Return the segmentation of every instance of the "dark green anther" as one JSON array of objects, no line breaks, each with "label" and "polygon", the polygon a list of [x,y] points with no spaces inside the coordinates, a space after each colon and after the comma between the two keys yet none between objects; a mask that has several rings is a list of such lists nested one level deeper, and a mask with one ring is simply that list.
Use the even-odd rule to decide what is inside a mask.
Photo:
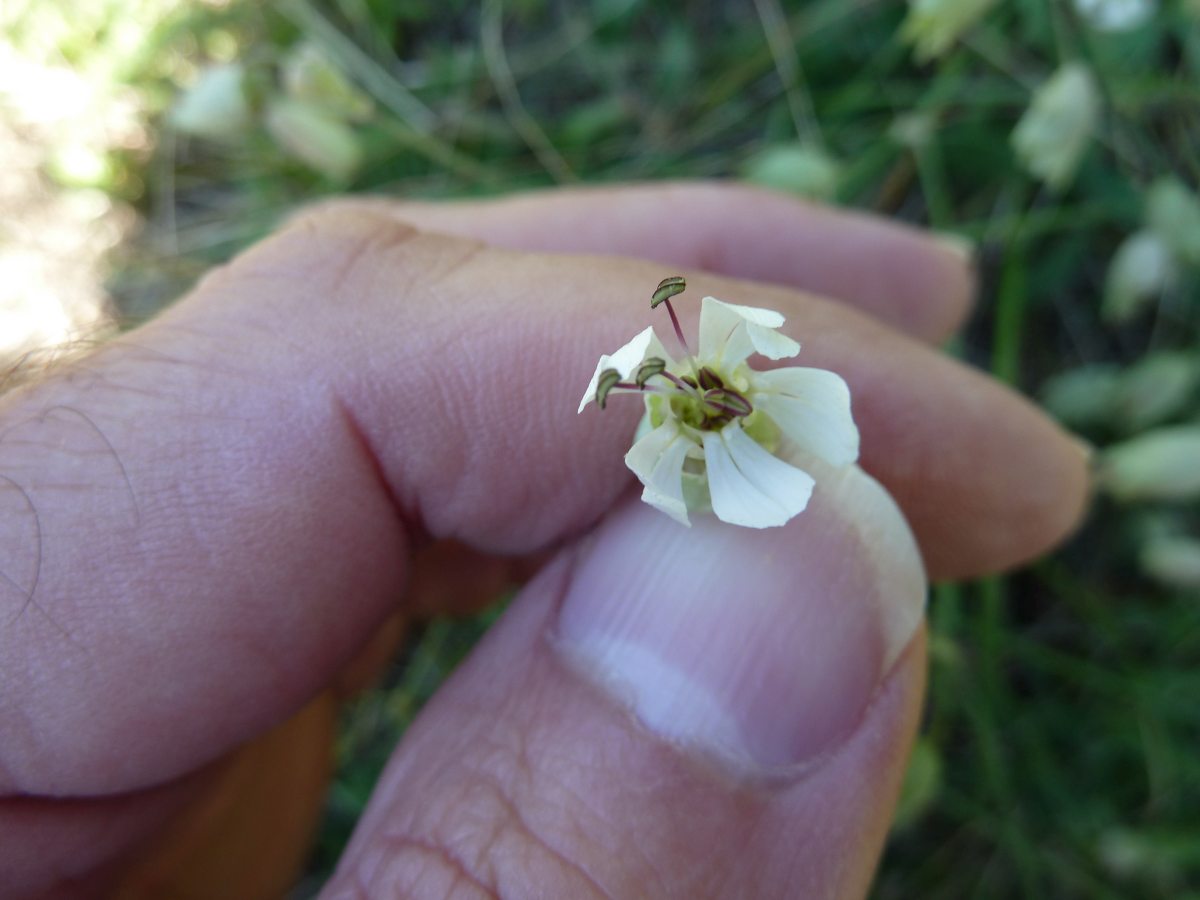
[{"label": "dark green anther", "polygon": [[598,378],[595,396],[596,401],[600,409],[604,409],[609,392],[620,382],[621,378],[620,373],[615,369],[610,368],[603,371]]},{"label": "dark green anther", "polygon": [[753,407],[747,398],[739,393],[728,389],[722,391],[722,402],[724,406],[731,410],[733,415],[739,417],[749,416],[753,411]]},{"label": "dark green anther", "polygon": [[718,388],[704,392],[703,400],[714,411],[729,417],[744,417],[753,412],[753,408],[748,399],[741,394],[729,388]]},{"label": "dark green anther", "polygon": [[634,380],[639,388],[644,387],[649,378],[662,373],[666,369],[666,364],[665,360],[655,357],[650,357],[641,364],[636,373]]},{"label": "dark green anther", "polygon": [[683,292],[686,288],[686,279],[682,276],[672,276],[662,280],[652,295],[652,299],[651,308],[654,308],[671,297]]},{"label": "dark green anther", "polygon": [[698,381],[700,388],[707,391],[724,387],[724,383],[718,374],[712,369],[706,366],[700,369]]}]

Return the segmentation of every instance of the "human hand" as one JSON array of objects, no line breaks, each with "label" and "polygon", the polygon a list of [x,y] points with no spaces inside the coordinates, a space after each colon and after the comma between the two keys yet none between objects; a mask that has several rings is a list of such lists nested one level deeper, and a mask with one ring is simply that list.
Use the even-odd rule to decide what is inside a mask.
[{"label": "human hand", "polygon": [[[862,466],[889,490],[911,526],[933,579],[993,572],[1040,553],[1074,527],[1085,501],[1085,458],[1076,444],[1015,394],[922,345],[946,337],[965,315],[971,282],[964,259],[912,231],[740,188],[677,185],[533,196],[478,206],[345,201],[308,214],[210,277],[164,316],[0,400],[0,875],[12,896],[102,894],[164,824],[211,793],[223,756],[290,717],[337,679],[393,611],[442,610],[459,571],[409,565],[415,547],[450,538],[471,549],[470,581],[547,550],[549,561],[403,739],[326,894],[330,896],[854,897],[864,894],[879,854],[917,721],[923,684],[922,572],[891,502],[861,475],[834,479],[788,527],[758,533],[703,521],[687,532],[635,500],[623,461],[640,404],[574,414],[597,355],[645,324],[648,292],[663,275],[686,270],[691,293],[779,309],[804,347],[800,362],[838,371],[849,383],[862,436]],[[400,220],[513,248],[415,231]]]}]

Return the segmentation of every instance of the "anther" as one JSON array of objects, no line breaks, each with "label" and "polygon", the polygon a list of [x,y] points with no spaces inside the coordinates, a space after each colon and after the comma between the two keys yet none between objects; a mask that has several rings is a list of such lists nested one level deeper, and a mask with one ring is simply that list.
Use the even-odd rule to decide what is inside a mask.
[{"label": "anther", "polygon": [[686,355],[690,358],[692,355],[682,331],[679,321],[669,298],[681,293],[686,289],[686,279],[682,276],[671,276],[662,280],[652,295],[651,309],[655,308],[661,304],[665,304],[677,338]]},{"label": "anther", "polygon": [[706,391],[717,389],[724,387],[724,383],[720,377],[714,370],[709,367],[704,367],[699,370],[698,377],[699,387]]},{"label": "anther", "polygon": [[609,392],[622,380],[618,370],[610,368],[603,371],[598,378],[595,399],[600,409],[604,409]]},{"label": "anther", "polygon": [[741,394],[725,387],[706,391],[703,397],[706,405],[722,414],[737,418],[748,416],[753,412],[752,404]]},{"label": "anther", "polygon": [[644,387],[649,378],[664,372],[666,368],[666,364],[665,360],[655,357],[650,357],[641,364],[636,373],[634,379],[635,384],[640,388]]},{"label": "anther", "polygon": [[666,301],[671,297],[683,292],[686,288],[686,279],[682,276],[670,276],[662,280],[652,294],[652,298],[651,309],[655,308],[660,304]]}]

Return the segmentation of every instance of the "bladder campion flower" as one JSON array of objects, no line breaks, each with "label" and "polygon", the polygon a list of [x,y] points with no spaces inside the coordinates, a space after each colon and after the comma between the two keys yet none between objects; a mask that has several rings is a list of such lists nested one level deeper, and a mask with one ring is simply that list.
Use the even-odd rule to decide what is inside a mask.
[{"label": "bladder campion flower", "polygon": [[909,12],[901,26],[900,37],[913,46],[914,54],[918,62],[925,63],[944,55],[953,48],[960,37],[966,32],[996,4],[997,0],[909,0]]},{"label": "bladder campion flower", "polygon": [[692,354],[669,299],[687,287],[683,276],[663,279],[652,297],[651,308],[665,304],[684,359],[673,359],[650,326],[613,354],[602,356],[579,406],[580,413],[594,399],[602,410],[612,395],[635,392],[644,398],[645,412],[625,461],[644,485],[642,500],[689,526],[689,512],[709,510],[728,523],[757,528],[782,525],[807,507],[815,479],[801,467],[807,454],[816,456],[835,466],[849,465],[858,458],[859,435],[851,414],[849,388],[839,375],[822,369],[793,367],[757,372],[745,362],[754,352],[772,360],[795,357],[801,345],[778,331],[785,318],[773,310],[730,304],[709,296],[702,300],[698,353]]},{"label": "bladder campion flower", "polygon": [[1015,151],[1027,170],[1042,180],[1053,190],[1064,190],[1072,180],[1089,145],[1101,114],[1101,96],[1094,77],[1087,66],[1078,62],[1071,62],[1063,65],[1045,82],[1034,91],[1030,104],[1012,133],[1011,142]]}]

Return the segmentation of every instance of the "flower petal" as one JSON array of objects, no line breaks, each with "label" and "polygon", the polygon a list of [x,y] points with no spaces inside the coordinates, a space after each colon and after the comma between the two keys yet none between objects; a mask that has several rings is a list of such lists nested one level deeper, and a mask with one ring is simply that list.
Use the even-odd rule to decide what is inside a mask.
[{"label": "flower petal", "polygon": [[686,455],[694,443],[679,432],[677,425],[672,420],[651,431],[635,443],[625,456],[625,463],[644,485],[642,500],[667,514],[685,526],[690,526],[683,490],[683,467]]},{"label": "flower petal", "polygon": [[788,367],[765,372],[752,373],[750,400],[754,407],[769,416],[787,438],[801,449],[815,455],[836,466],[849,465],[859,457],[859,433],[852,417],[849,388],[840,376],[831,371],[804,367]]},{"label": "flower petal", "polygon": [[769,359],[776,360],[796,356],[800,349],[800,344],[791,338],[773,329],[747,322],[746,330],[756,352]]},{"label": "flower petal", "polygon": [[699,358],[707,363],[711,362],[728,371],[756,351],[769,359],[778,359],[797,355],[801,346],[790,338],[776,331],[786,321],[783,315],[773,310],[730,304],[708,295],[702,302],[699,339]]},{"label": "flower petal", "polygon": [[602,355],[585,393],[579,405],[578,412],[582,411],[594,398],[600,375],[605,369],[616,369],[620,374],[622,380],[627,380],[648,356],[662,357],[670,366],[673,361],[651,327],[646,328],[614,353],[610,355]]},{"label": "flower petal", "polygon": [[769,328],[779,328],[785,320],[781,313],[770,310],[730,304],[711,296],[705,296],[702,301],[702,305],[699,328],[699,356],[706,360],[720,355],[734,329],[745,322],[749,322]]},{"label": "flower petal", "polygon": [[805,472],[773,456],[742,431],[740,425],[732,424],[718,432],[706,432],[703,439],[709,487],[714,513],[723,521],[748,527],[761,528],[783,525],[806,507],[813,489],[814,479]]}]

